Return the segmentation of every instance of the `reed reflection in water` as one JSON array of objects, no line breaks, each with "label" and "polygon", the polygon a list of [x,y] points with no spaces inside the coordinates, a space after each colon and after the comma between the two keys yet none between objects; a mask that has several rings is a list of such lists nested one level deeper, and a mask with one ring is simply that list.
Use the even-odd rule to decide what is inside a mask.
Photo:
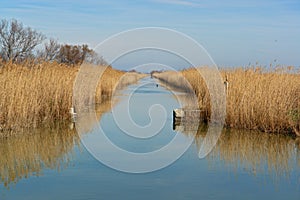
[{"label": "reed reflection in water", "polygon": [[[0,183],[9,188],[11,184],[15,184],[22,179],[32,176],[41,176],[44,169],[51,169],[59,171],[67,167],[73,159],[73,151],[76,146],[80,149],[80,139],[78,134],[75,129],[74,124],[70,124],[64,125],[60,124],[56,127],[35,129],[8,133],[2,132],[0,136]],[[109,99],[96,106],[96,116],[99,121],[103,113],[108,112],[111,108],[111,102]],[[91,128],[94,124],[90,124],[89,118],[85,118],[87,128]]]},{"label": "reed reflection in water", "polygon": [[[274,181],[278,181],[282,178],[289,178],[291,174],[290,173],[294,170],[300,169],[300,144],[299,139],[288,135],[278,134],[274,134],[251,131],[227,129],[223,129],[222,133],[217,143],[212,152],[208,155],[208,159],[212,161],[217,160],[221,160],[222,163],[230,169],[236,170],[240,168],[254,175],[263,174],[268,174]],[[173,128],[190,137],[195,137],[195,144],[199,152],[199,150],[207,131],[207,124],[202,124],[187,123],[183,124],[177,124]],[[196,135],[193,134],[195,130],[196,128],[197,132]]]},{"label": "reed reflection in water", "polygon": [[72,150],[75,145],[79,145],[79,139],[76,132],[65,127],[57,127],[50,129],[36,129],[29,131],[24,131],[21,133],[16,133],[7,137],[0,137],[0,172],[1,182],[6,187],[13,183],[17,183],[21,179],[34,175],[35,176],[39,176],[45,168],[60,170],[66,167],[72,159]]}]

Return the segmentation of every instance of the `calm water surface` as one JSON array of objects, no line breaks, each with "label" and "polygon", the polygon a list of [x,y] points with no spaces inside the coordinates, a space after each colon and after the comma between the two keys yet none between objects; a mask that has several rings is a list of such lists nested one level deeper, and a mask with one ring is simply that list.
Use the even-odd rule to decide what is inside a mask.
[{"label": "calm water surface", "polygon": [[[137,86],[131,86],[126,90],[118,94],[118,101],[105,102],[97,108],[97,116],[100,124],[108,138],[121,148],[137,153],[152,151],[162,147],[171,140],[178,131],[186,137],[195,137],[194,142],[181,158],[166,168],[154,172],[142,174],[128,174],[111,169],[95,159],[83,146],[78,135],[75,130],[68,126],[63,126],[50,129],[35,130],[18,134],[5,138],[0,138],[0,199],[125,199],[266,199],[300,199],[300,149],[299,140],[288,136],[242,131],[224,130],[216,146],[210,154],[204,159],[198,159],[198,152],[206,133],[207,126],[199,124],[184,124],[173,128],[172,119],[172,109],[179,107],[179,103],[171,92],[161,87],[157,87],[155,80],[146,78]],[[165,122],[159,134],[147,139],[139,139],[126,135],[114,121],[111,107],[113,103],[113,112],[121,121],[119,125],[127,124],[124,112],[129,95],[134,90],[134,94],[130,97],[129,106],[132,119],[141,127],[151,124],[155,127],[161,125],[161,121]],[[166,111],[166,116],[159,110],[148,113],[149,107],[156,104],[163,105]],[[88,129],[83,138],[88,141],[96,132]],[[138,133],[147,135],[150,131],[135,131]],[[95,126],[87,122],[87,127]],[[151,121],[151,116],[157,119]],[[128,125],[128,129],[133,128]]]}]

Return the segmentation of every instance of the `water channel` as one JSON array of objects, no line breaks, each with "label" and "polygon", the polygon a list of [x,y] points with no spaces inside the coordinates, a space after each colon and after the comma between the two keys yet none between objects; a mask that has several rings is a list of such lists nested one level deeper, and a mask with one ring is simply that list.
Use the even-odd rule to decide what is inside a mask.
[{"label": "water channel", "polygon": [[[155,79],[145,78],[136,85],[130,86],[116,94],[113,100],[104,102],[96,109],[98,124],[89,124],[89,119],[86,119],[86,132],[79,136],[74,125],[60,125],[54,128],[37,129],[18,133],[8,137],[0,138],[0,199],[6,200],[13,199],[112,199],[272,199],[300,199],[300,143],[297,139],[287,135],[224,129],[216,145],[207,157],[199,159],[198,154],[208,127],[203,123],[191,124],[173,125],[172,110],[180,106],[178,99],[179,93],[170,91],[160,85]],[[126,158],[116,158],[116,154],[103,148],[101,141],[95,141],[99,134],[94,126],[100,127],[108,139],[117,146],[127,151],[140,154],[157,150],[162,148],[178,134],[184,142],[193,138],[192,144],[182,156],[170,165],[157,171],[146,173],[126,173],[111,168],[99,161],[84,147],[88,144],[96,144],[100,145],[99,151],[111,156],[111,158],[121,162]],[[140,163],[131,162],[125,165],[129,168]],[[146,164],[150,166],[154,162],[162,162],[161,158]],[[128,109],[132,120],[128,118]]]}]

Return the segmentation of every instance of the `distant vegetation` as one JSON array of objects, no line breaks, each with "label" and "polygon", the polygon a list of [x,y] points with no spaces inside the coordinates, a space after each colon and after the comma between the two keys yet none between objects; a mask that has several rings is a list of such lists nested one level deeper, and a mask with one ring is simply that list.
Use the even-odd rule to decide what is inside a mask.
[{"label": "distant vegetation", "polygon": [[107,64],[104,59],[93,50],[88,47],[88,45],[79,45],[59,44],[57,40],[51,39],[46,43],[44,45],[44,49],[40,51],[37,52],[37,54],[36,58],[41,60],[53,62],[54,61],[58,63],[62,63],[74,66],[75,65],[79,65],[83,63],[83,62],[92,63],[98,65],[107,65]]}]

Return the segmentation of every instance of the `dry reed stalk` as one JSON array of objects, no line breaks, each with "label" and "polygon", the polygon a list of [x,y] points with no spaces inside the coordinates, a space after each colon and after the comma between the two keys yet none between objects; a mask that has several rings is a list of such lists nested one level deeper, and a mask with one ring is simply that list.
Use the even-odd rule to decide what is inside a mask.
[{"label": "dry reed stalk", "polygon": [[103,73],[103,74],[96,92],[96,97],[102,97],[99,99],[96,98],[96,103],[101,103],[101,101],[109,99],[115,90],[122,89],[127,86],[132,84],[136,84],[140,79],[145,77],[147,75],[134,72],[127,72],[116,70],[110,67],[110,66],[108,67],[107,67]]},{"label": "dry reed stalk", "polygon": [[222,72],[223,76],[227,75],[228,77],[229,85],[227,99],[227,125],[233,127],[251,129],[256,129],[269,132],[278,132],[292,130],[296,133],[295,129],[299,131],[300,117],[300,74],[273,71],[269,72],[265,72],[260,68],[246,70],[238,69]]},{"label": "dry reed stalk", "polygon": [[[20,64],[8,63],[2,63],[0,70],[0,93],[1,97],[0,102],[0,130],[9,130],[23,128],[37,127],[42,124],[47,124],[50,126],[58,121],[70,120],[69,110],[72,105],[73,88],[76,76],[79,70],[79,66],[75,66],[71,67],[67,65],[47,62],[36,63],[28,61]],[[101,102],[105,96],[110,96],[116,84],[125,73],[110,67],[107,67],[99,82],[99,86],[96,92],[96,102]]]},{"label": "dry reed stalk", "polygon": [[42,63],[31,66],[27,63],[18,64],[8,63],[0,69],[0,91],[1,95],[0,104],[0,110],[1,120],[0,125],[5,129],[13,129],[19,127],[37,127],[37,125],[46,121],[54,122],[57,120],[62,120],[70,118],[68,113],[72,100],[72,96],[73,81],[76,75],[78,68],[71,68],[64,65],[53,63]]},{"label": "dry reed stalk", "polygon": [[[258,67],[248,69],[238,68],[221,70],[221,74],[225,82],[227,76],[228,86],[226,101],[226,125],[230,127],[238,128],[259,130],[267,132],[293,132],[299,135],[300,117],[300,74],[291,67],[285,68],[279,68],[267,71]],[[193,68],[181,71],[182,74],[190,84],[198,98],[200,109],[207,111],[209,119],[210,113],[210,95],[205,82],[197,71]],[[181,77],[172,72],[154,73],[155,77],[177,87],[183,86],[183,81]],[[205,68],[198,68],[198,70],[205,70]]]}]

